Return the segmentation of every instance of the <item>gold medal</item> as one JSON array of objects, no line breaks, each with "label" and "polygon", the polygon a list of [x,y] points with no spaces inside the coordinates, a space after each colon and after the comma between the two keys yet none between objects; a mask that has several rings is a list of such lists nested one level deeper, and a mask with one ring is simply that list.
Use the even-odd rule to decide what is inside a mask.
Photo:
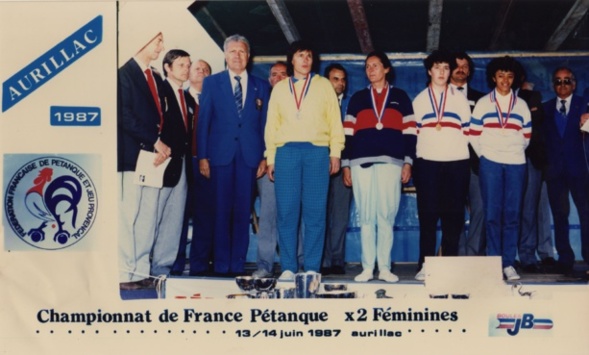
[{"label": "gold medal", "polygon": [[441,131],[442,127],[440,123],[439,122],[436,126],[436,130],[439,131]]}]

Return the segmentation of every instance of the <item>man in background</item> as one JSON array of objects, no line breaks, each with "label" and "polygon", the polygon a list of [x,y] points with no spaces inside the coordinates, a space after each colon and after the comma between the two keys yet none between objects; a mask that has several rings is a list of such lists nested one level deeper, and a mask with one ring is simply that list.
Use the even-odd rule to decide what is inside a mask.
[{"label": "man in background", "polygon": [[573,94],[577,84],[572,70],[564,66],[555,70],[552,77],[552,82],[556,97],[544,103],[545,121],[545,134],[548,163],[546,178],[549,200],[552,212],[554,224],[555,246],[558,254],[557,273],[568,274],[572,273],[575,261],[575,256],[569,240],[569,223],[568,219],[570,211],[569,200],[569,192],[577,208],[580,224],[581,246],[581,253],[584,260],[589,262],[589,172],[586,164],[583,140],[588,140],[579,129],[580,117],[586,112],[587,106],[582,97]]},{"label": "man in background", "polygon": [[[460,237],[459,254],[469,256],[478,256],[485,255],[485,229],[484,214],[479,179],[479,159],[469,143],[470,180],[467,198],[467,205],[469,212],[469,221],[468,234],[464,228]],[[456,67],[452,72],[450,78],[450,86],[464,95],[467,99],[472,113],[476,103],[484,94],[468,86],[474,72],[474,63],[470,56],[464,52],[454,52],[456,63]]]},{"label": "man in background", "polygon": [[194,107],[189,107],[189,113],[192,123],[192,135],[191,139],[192,147],[192,180],[189,184],[186,210],[178,253],[172,272],[175,275],[181,275],[185,269],[186,257],[186,250],[189,222],[192,217],[192,238],[188,257],[189,263],[189,276],[203,276],[210,275],[210,261],[212,261],[213,231],[213,223],[212,192],[210,180],[199,173],[198,166],[198,157],[196,143],[196,134],[202,89],[204,78],[211,75],[211,67],[206,61],[199,59],[192,63],[188,79],[190,86],[185,90],[194,99]]},{"label": "man in background", "polygon": [[[340,171],[330,177],[327,211],[326,233],[323,257],[321,270],[321,274],[325,275],[334,274],[338,275],[345,274],[345,242],[349,218],[349,210],[352,197],[352,189],[344,185],[342,177],[342,171]],[[334,63],[325,68],[324,75],[331,82],[336,93],[341,111],[342,123],[345,114],[348,100],[345,98],[345,94],[347,83],[347,73],[345,69],[341,64]]]},{"label": "man in background", "polygon": [[[252,275],[255,278],[273,277],[273,271],[278,234],[276,224],[277,217],[276,204],[276,197],[274,187],[274,182],[270,181],[268,174],[263,174],[265,175],[257,179],[257,187],[260,200],[259,230],[257,234],[258,239],[257,268]],[[271,67],[268,79],[272,89],[276,83],[288,77],[286,63],[278,61]]]}]

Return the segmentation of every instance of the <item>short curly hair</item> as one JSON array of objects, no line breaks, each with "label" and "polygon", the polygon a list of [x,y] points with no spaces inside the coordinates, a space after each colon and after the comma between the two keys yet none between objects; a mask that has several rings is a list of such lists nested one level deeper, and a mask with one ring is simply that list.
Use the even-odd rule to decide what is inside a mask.
[{"label": "short curly hair", "polygon": [[520,87],[521,83],[521,74],[522,67],[513,57],[507,56],[495,58],[487,65],[486,71],[487,83],[490,88],[494,88],[496,85],[493,79],[495,75],[498,71],[512,72],[514,75],[514,80],[512,85],[512,89],[516,89]]},{"label": "short curly hair", "polygon": [[[431,54],[426,57],[423,62],[425,67],[428,79],[426,84],[429,84],[431,80],[431,76],[429,74],[429,70],[431,70],[436,63],[448,63],[450,68],[450,74],[457,66],[456,60],[452,53],[445,50],[434,50]],[[448,76],[448,83],[450,79],[450,75]]]}]

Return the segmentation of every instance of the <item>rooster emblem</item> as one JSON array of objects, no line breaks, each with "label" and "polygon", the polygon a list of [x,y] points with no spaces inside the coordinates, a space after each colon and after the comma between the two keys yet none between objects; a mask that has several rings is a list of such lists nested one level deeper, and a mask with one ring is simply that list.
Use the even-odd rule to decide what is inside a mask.
[{"label": "rooster emblem", "polygon": [[53,169],[49,168],[44,168],[39,171],[38,175],[33,182],[34,186],[27,191],[25,197],[25,204],[27,209],[33,216],[42,221],[39,227],[31,229],[27,233],[35,243],[39,242],[45,239],[45,229],[49,223],[56,223],[51,226],[58,229],[54,236],[53,240],[58,243],[63,245],[67,242],[70,236],[69,232],[63,229],[64,219],[68,217],[65,215],[71,212],[71,224],[75,229],[78,210],[78,205],[82,196],[82,189],[81,185],[74,177],[65,175],[52,180],[53,176]]}]

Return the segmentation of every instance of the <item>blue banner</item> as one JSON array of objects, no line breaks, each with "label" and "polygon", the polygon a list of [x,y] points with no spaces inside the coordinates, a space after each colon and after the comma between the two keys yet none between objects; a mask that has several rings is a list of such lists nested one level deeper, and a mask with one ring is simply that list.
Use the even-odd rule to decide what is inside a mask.
[{"label": "blue banner", "polygon": [[30,94],[57,75],[84,55],[96,47],[102,42],[103,32],[103,17],[99,15],[37,59],[32,62],[7,80],[3,84],[2,111],[4,112],[25,98]]}]

